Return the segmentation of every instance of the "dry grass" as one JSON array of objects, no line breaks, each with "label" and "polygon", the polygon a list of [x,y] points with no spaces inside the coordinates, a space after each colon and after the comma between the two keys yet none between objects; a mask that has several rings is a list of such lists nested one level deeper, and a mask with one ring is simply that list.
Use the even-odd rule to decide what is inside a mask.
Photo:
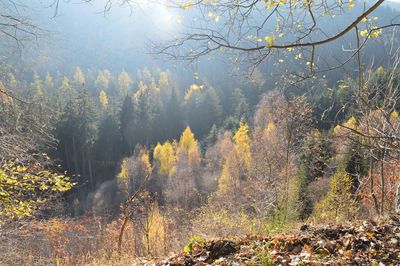
[{"label": "dry grass", "polygon": [[87,217],[78,219],[54,219],[41,222],[35,221],[20,223],[7,224],[0,227],[0,265],[130,265],[135,258],[135,238],[133,233],[132,226],[128,227],[124,235],[123,247],[120,254],[117,249],[120,221],[107,222],[97,217]]}]

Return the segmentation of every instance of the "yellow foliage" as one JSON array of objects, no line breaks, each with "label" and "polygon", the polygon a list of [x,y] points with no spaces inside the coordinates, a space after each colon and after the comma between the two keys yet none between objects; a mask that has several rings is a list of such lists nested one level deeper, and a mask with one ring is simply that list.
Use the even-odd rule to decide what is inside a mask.
[{"label": "yellow foliage", "polygon": [[70,83],[69,79],[65,76],[64,77],[62,83],[60,87],[60,90],[63,92],[67,92],[71,90]]},{"label": "yellow foliage", "polygon": [[357,203],[353,196],[351,192],[352,186],[352,178],[349,174],[342,172],[335,174],[331,179],[329,190],[326,196],[320,202],[316,204],[314,214],[315,218],[320,221],[334,221],[339,222],[354,219],[358,210]]},{"label": "yellow foliage", "polygon": [[393,122],[397,120],[399,116],[398,112],[397,111],[393,111],[390,115],[390,120]]},{"label": "yellow foliage", "polygon": [[382,33],[382,29],[380,29],[376,26],[372,26],[371,28],[371,32],[369,36],[369,38],[376,38],[380,37]]},{"label": "yellow foliage", "polygon": [[179,141],[178,148],[178,153],[184,152],[188,154],[192,152],[193,151],[197,151],[198,149],[198,145],[197,141],[194,136],[189,126],[188,126],[183,132]]},{"label": "yellow foliage", "polygon": [[357,121],[355,117],[353,116],[351,116],[347,121],[345,124],[345,125],[347,128],[356,129],[357,127]]},{"label": "yellow foliage", "polygon": [[176,169],[176,158],[174,148],[172,144],[168,141],[161,145],[159,142],[154,149],[153,155],[154,159],[159,162],[159,173],[171,176],[175,173]]},{"label": "yellow foliage", "polygon": [[43,96],[42,85],[42,81],[40,79],[39,75],[35,73],[33,78],[34,80],[33,84],[35,96],[39,97],[42,96]]},{"label": "yellow foliage", "polygon": [[223,166],[221,174],[218,181],[218,192],[221,193],[226,193],[229,189],[230,186],[231,188],[232,182],[233,180],[227,163],[226,162]]},{"label": "yellow foliage", "polygon": [[46,74],[44,83],[47,89],[48,88],[52,88],[54,84],[53,85],[53,80],[49,72],[46,73],[48,74]]},{"label": "yellow foliage", "polygon": [[126,94],[131,86],[133,82],[129,74],[124,70],[123,70],[118,77],[118,82],[119,88],[121,93]]},{"label": "yellow foliage", "polygon": [[273,46],[274,43],[276,39],[276,36],[272,35],[273,36],[267,36],[266,35],[265,40],[267,43],[267,47],[269,47]]},{"label": "yellow foliage", "polygon": [[194,232],[208,238],[222,237],[226,237],[236,235],[250,235],[259,234],[263,232],[263,228],[265,225],[263,220],[251,217],[246,212],[242,211],[233,212],[223,208],[214,208],[209,206],[205,206],[200,209],[198,216],[193,219],[194,228]]},{"label": "yellow foliage", "polygon": [[109,102],[107,94],[102,90],[101,90],[99,94],[99,100],[101,107],[105,109],[108,106]]},{"label": "yellow foliage", "polygon": [[377,68],[376,71],[377,74],[382,75],[385,73],[385,69],[381,66]]},{"label": "yellow foliage", "polygon": [[355,130],[356,130],[358,126],[357,123],[357,119],[353,116],[352,116],[342,125],[344,126],[339,125],[335,126],[334,131],[334,135],[337,136],[341,135],[343,133],[348,131],[352,129]]},{"label": "yellow foliage", "polygon": [[181,9],[186,10],[190,9],[191,8],[195,5],[193,2],[189,1],[185,3],[182,3],[180,6]]},{"label": "yellow foliage", "polygon": [[117,176],[117,180],[119,188],[123,191],[123,192],[128,193],[128,165],[127,158],[125,158],[122,160],[120,172]]},{"label": "yellow foliage", "polygon": [[74,184],[65,175],[49,171],[50,170],[38,170],[43,168],[41,166],[38,162],[35,165],[26,167],[18,164],[12,161],[9,161],[0,166],[0,221],[5,218],[17,219],[32,215],[35,210],[41,205],[46,202],[47,198],[52,194],[59,192],[64,192],[70,190]]},{"label": "yellow foliage", "polygon": [[149,89],[147,85],[141,81],[140,81],[138,86],[138,90],[133,96],[136,101],[138,101],[141,96],[145,94],[148,90]]},{"label": "yellow foliage", "polygon": [[166,235],[165,224],[165,220],[163,216],[160,212],[157,202],[151,203],[150,211],[149,215],[145,224],[145,228],[144,233],[142,237],[142,241],[144,246],[148,253],[154,256],[158,256],[164,254],[165,248],[165,239]]},{"label": "yellow foliage", "polygon": [[143,168],[144,172],[146,175],[150,173],[152,167],[150,162],[149,153],[148,154],[147,150],[142,150],[140,154],[140,164]]},{"label": "yellow foliage", "polygon": [[164,72],[160,72],[159,82],[159,86],[163,88],[167,87],[169,84],[169,72],[163,71]]},{"label": "yellow foliage", "polygon": [[235,149],[237,153],[240,157],[241,159],[244,163],[246,167],[249,167],[251,162],[251,155],[250,144],[249,129],[248,125],[246,123],[242,122],[239,128],[233,137]]},{"label": "yellow foliage", "polygon": [[348,8],[350,9],[354,8],[355,5],[354,0],[349,0],[348,4]]},{"label": "yellow foliage", "polygon": [[17,85],[17,81],[15,77],[11,72],[9,75],[9,85],[11,88],[15,88]]},{"label": "yellow foliage", "polygon": [[95,84],[99,89],[103,89],[103,90],[108,88],[109,84],[108,73],[107,71],[102,71],[104,72],[99,72],[99,73],[95,82]]},{"label": "yellow foliage", "polygon": [[83,73],[80,67],[78,66],[77,66],[74,73],[74,82],[80,85],[84,85],[85,83],[85,78]]},{"label": "yellow foliage", "polygon": [[184,99],[185,101],[189,101],[189,100],[192,96],[194,93],[199,92],[205,87],[201,86],[200,86],[196,84],[192,84],[189,88],[185,94]]},{"label": "yellow foliage", "polygon": [[267,126],[264,130],[264,138],[270,138],[276,131],[276,126],[274,122],[272,121],[270,121]]},{"label": "yellow foliage", "polygon": [[139,181],[143,181],[143,179],[147,177],[151,172],[152,168],[149,157],[148,151],[145,149],[141,149],[139,153],[134,156],[128,158],[124,158],[121,163],[120,171],[118,175],[117,174],[117,179],[118,185],[120,189],[124,194],[128,194],[132,192],[131,182]]}]

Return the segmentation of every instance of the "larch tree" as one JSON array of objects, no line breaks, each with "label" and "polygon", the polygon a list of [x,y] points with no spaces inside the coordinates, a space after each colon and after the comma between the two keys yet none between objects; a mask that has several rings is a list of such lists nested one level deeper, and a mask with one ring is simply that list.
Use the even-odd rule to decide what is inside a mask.
[{"label": "larch tree", "polygon": [[176,171],[176,156],[175,152],[174,147],[169,141],[167,141],[162,144],[158,143],[154,149],[153,156],[154,160],[158,163],[158,172],[161,174],[168,176],[173,176]]},{"label": "larch tree", "polygon": [[108,75],[106,71],[100,71],[96,79],[95,83],[96,89],[100,91],[102,90],[107,91],[107,90],[109,86],[109,79]]},{"label": "larch tree", "polygon": [[246,199],[247,195],[244,194],[245,187],[248,182],[249,174],[252,161],[251,146],[251,142],[249,132],[249,128],[246,123],[242,122],[239,128],[234,135],[232,139],[233,143],[231,150],[224,154],[224,160],[220,176],[218,180],[218,187],[216,193],[216,199],[225,199],[230,196],[232,196],[232,200],[226,203],[226,207],[236,212],[241,211],[244,206],[248,205],[248,201]]},{"label": "larch tree", "polygon": [[41,80],[39,75],[36,73],[34,73],[33,78],[32,89],[34,98],[38,98],[44,95],[43,90],[42,80]]},{"label": "larch tree", "polygon": [[358,211],[358,205],[354,196],[351,191],[352,191],[352,180],[351,176],[347,174],[342,172],[337,172],[331,179],[328,193],[315,207],[315,213],[314,215],[317,220],[324,221],[332,221],[339,222],[348,221],[354,219]]},{"label": "larch tree", "polygon": [[54,88],[54,84],[53,79],[50,73],[48,72],[47,72],[45,77],[44,84],[44,85],[46,92],[48,92],[52,89]]},{"label": "larch tree", "polygon": [[107,95],[105,91],[103,90],[101,90],[99,94],[99,100],[100,106],[101,106],[103,110],[107,108],[109,104],[109,100]]},{"label": "larch tree", "polygon": [[78,65],[75,69],[75,71],[73,77],[73,82],[74,82],[76,86],[82,87],[85,86],[85,78],[84,74],[79,66]]},{"label": "larch tree", "polygon": [[202,187],[201,175],[199,174],[201,159],[198,143],[189,127],[187,127],[182,134],[177,147],[176,156],[176,173],[168,179],[166,195],[167,201],[180,208],[187,210],[194,207],[199,204],[198,199],[199,195],[198,193]]},{"label": "larch tree", "polygon": [[118,84],[119,92],[122,96],[126,96],[131,87],[133,83],[133,82],[129,74],[124,70],[122,70],[118,77]]}]

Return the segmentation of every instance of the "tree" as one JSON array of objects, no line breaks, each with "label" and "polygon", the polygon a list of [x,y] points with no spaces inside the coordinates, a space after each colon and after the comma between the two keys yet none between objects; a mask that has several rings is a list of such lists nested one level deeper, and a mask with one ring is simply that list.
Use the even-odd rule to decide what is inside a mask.
[{"label": "tree", "polygon": [[243,93],[241,89],[237,88],[235,88],[232,93],[231,100],[231,106],[230,111],[233,116],[237,119],[247,119],[249,115],[249,107],[246,98]]},{"label": "tree", "polygon": [[97,90],[100,91],[102,90],[107,91],[107,90],[109,86],[109,76],[106,71],[100,71],[96,79],[95,84]]},{"label": "tree", "polygon": [[54,88],[53,78],[52,77],[48,71],[45,77],[44,85],[46,90],[46,92],[48,92],[52,89]]},{"label": "tree", "polygon": [[201,106],[202,110],[204,110],[202,115],[203,115],[205,120],[204,127],[207,132],[209,132],[213,125],[219,124],[221,122],[222,116],[222,111],[223,113],[221,102],[220,104],[220,99],[217,93],[214,88],[210,87],[205,93],[203,103]]},{"label": "tree", "polygon": [[99,98],[100,106],[104,109],[106,109],[108,106],[109,102],[107,94],[103,91],[105,90],[101,90],[99,94]]},{"label": "tree", "polygon": [[[87,92],[84,91],[76,98],[71,99],[66,106],[63,114],[60,118],[56,127],[57,137],[59,141],[57,150],[69,173],[73,173],[77,176],[81,174],[85,178],[89,180],[89,184],[92,189],[95,185],[92,163],[92,151],[93,145],[97,137],[97,114],[95,106]],[[82,182],[87,180],[81,180]]]},{"label": "tree", "polygon": [[236,210],[240,209],[243,203],[242,194],[243,183],[248,179],[251,161],[250,141],[249,132],[249,128],[247,124],[241,123],[240,127],[233,136],[233,149],[224,155],[224,161],[222,168],[221,175],[218,180],[218,188],[217,193],[218,197],[224,198],[228,195],[233,195],[233,200],[232,204],[234,205]]},{"label": "tree", "polygon": [[162,88],[167,88],[170,84],[169,80],[170,78],[170,73],[167,71],[161,71],[159,74],[159,86]]},{"label": "tree", "polygon": [[287,221],[290,210],[291,201],[294,197],[291,196],[292,185],[299,180],[295,179],[297,170],[296,159],[302,144],[302,140],[309,129],[310,125],[311,109],[304,97],[285,97],[282,93],[276,92],[264,95],[258,106],[255,117],[255,125],[269,129],[267,125],[271,125],[271,129],[276,130],[277,137],[274,146],[275,151],[282,164],[282,189],[280,195],[279,205],[282,212],[282,220],[284,224]]},{"label": "tree", "polygon": [[235,145],[234,145],[236,152],[240,155],[242,163],[244,167],[245,168],[250,166],[251,162],[250,140],[249,133],[249,128],[247,124],[243,123],[242,122],[239,128],[233,137],[233,138]]},{"label": "tree", "polygon": [[299,215],[302,220],[307,219],[312,213],[314,203],[315,204],[310,186],[314,182],[323,178],[327,178],[327,174],[329,174],[329,168],[330,160],[333,154],[332,146],[330,140],[333,137],[328,133],[322,132],[317,129],[313,129],[306,137],[304,141],[300,159],[298,176],[300,180],[299,197],[300,202]]},{"label": "tree", "polygon": [[134,107],[134,122],[135,124],[134,129],[134,133],[136,137],[137,142],[143,145],[149,146],[152,142],[154,137],[154,132],[155,120],[158,116],[157,111],[157,103],[155,97],[157,92],[153,90],[148,86],[140,81],[138,91],[133,95]]},{"label": "tree", "polygon": [[130,154],[133,152],[135,143],[136,141],[136,137],[134,134],[135,119],[134,116],[134,106],[132,97],[131,97],[127,95],[124,100],[120,114],[121,135],[122,137],[123,145],[125,148],[124,153],[126,154]]},{"label": "tree", "polygon": [[168,102],[166,103],[163,114],[162,122],[165,132],[162,138],[171,139],[177,139],[181,133],[184,129],[184,122],[183,111],[180,103],[177,96],[175,89],[172,89],[172,91]]},{"label": "tree", "polygon": [[33,96],[36,98],[43,96],[42,82],[39,75],[36,72],[33,76],[33,81],[32,85],[33,89]]},{"label": "tree", "polygon": [[399,83],[397,65],[398,61],[396,51],[394,55],[394,65],[385,69],[381,67],[375,69],[369,69],[363,77],[363,79],[355,80],[349,80],[343,85],[353,90],[354,94],[353,98],[354,104],[353,116],[336,126],[334,131],[341,140],[337,143],[337,148],[342,153],[348,149],[349,159],[348,169],[356,180],[356,182],[369,212],[381,216],[394,209],[393,202],[393,194],[395,190],[396,175],[391,172],[396,170],[398,162],[399,142],[399,124],[397,111],[400,94],[398,87]]},{"label": "tree", "polygon": [[183,132],[180,138],[178,146],[178,152],[177,150],[178,155],[183,154],[184,156],[188,156],[190,153],[199,151],[198,150],[198,145],[197,141],[194,136],[194,135],[191,130],[190,127],[186,127],[186,128]]},{"label": "tree", "polygon": [[167,202],[185,210],[189,210],[199,204],[199,196],[198,192],[202,190],[202,180],[199,171],[201,156],[197,141],[189,127],[184,130],[179,141],[176,153],[176,169],[175,174],[168,179],[166,194]]},{"label": "tree", "polygon": [[38,161],[35,163],[31,162],[24,165],[15,160],[10,160],[2,163],[0,167],[0,222],[9,219],[18,219],[33,215],[35,211],[46,203],[48,204],[49,199],[69,190],[73,187],[74,183],[66,176],[50,169],[46,167],[50,160],[46,154],[40,164]]},{"label": "tree", "polygon": [[172,144],[168,141],[161,145],[159,142],[154,149],[153,156],[153,157],[155,161],[158,165],[158,169],[159,173],[168,176],[173,176],[176,171],[176,157],[174,148]]},{"label": "tree", "polygon": [[76,85],[81,87],[85,86],[85,77],[80,67],[78,65],[75,69],[74,76],[73,75],[73,80]]},{"label": "tree", "polygon": [[[164,44],[159,45],[156,50],[169,58],[178,59],[195,60],[200,57],[221,51],[230,52],[235,62],[240,61],[249,62],[256,66],[278,53],[293,53],[297,59],[303,58],[302,54],[306,54],[311,77],[316,74],[316,59],[319,55],[317,51],[323,51],[323,46],[345,37],[349,32],[355,32],[358,38],[365,42],[369,39],[379,36],[383,29],[398,25],[392,21],[386,25],[376,26],[368,19],[375,10],[386,1],[378,0],[362,6],[353,0],[336,2],[325,1],[300,3],[294,0],[288,1],[253,1],[249,3],[240,3],[230,0],[217,1],[219,2],[209,1],[189,2],[183,3],[179,1],[175,2],[176,6],[184,10],[195,9],[198,16],[196,20],[202,26],[196,25],[187,29],[188,34],[183,34]],[[330,32],[327,28],[342,15],[351,15],[351,20],[329,35],[319,33],[322,32]],[[346,60],[338,64],[339,66],[345,64]],[[357,48],[362,48],[361,43]]]},{"label": "tree", "polygon": [[117,117],[112,114],[107,114],[102,120],[99,125],[98,130],[98,137],[94,145],[94,156],[97,160],[101,161],[106,165],[109,163],[118,161],[122,153],[121,137],[120,133],[121,133]]},{"label": "tree", "polygon": [[185,107],[187,111],[188,123],[199,138],[203,139],[210,130],[213,125],[219,123],[222,117],[222,108],[219,97],[214,88],[210,87],[206,87],[203,85],[192,84],[187,91],[184,98],[185,102]]},{"label": "tree", "polygon": [[337,222],[348,221],[354,219],[357,213],[358,209],[358,205],[351,192],[352,188],[352,180],[351,176],[347,174],[342,172],[337,172],[331,179],[329,190],[325,198],[320,201],[315,207],[315,216],[317,220],[324,221],[333,221]]},{"label": "tree", "polygon": [[[2,4],[2,8],[4,11],[4,13],[0,20],[0,30],[2,33],[2,37],[1,41],[4,45],[11,41],[15,43],[18,49],[21,49],[24,45],[24,44],[28,43],[36,38],[38,34],[42,31],[35,22],[29,19],[25,13],[28,13],[23,4],[19,2],[10,3],[12,2]],[[21,9],[25,12],[21,12],[20,10]]]},{"label": "tree", "polygon": [[152,171],[152,166],[150,162],[148,151],[138,145],[135,150],[135,152],[132,156],[123,159],[120,172],[117,177],[120,188],[124,193],[127,198],[128,198],[140,191],[143,187],[143,185],[148,179]]},{"label": "tree", "polygon": [[122,70],[118,77],[118,84],[119,92],[122,96],[126,96],[133,82],[129,74],[124,70]]}]

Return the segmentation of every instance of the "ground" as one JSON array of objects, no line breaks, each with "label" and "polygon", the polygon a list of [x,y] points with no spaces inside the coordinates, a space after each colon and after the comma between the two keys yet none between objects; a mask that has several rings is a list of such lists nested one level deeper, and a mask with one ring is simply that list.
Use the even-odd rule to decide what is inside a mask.
[{"label": "ground", "polygon": [[134,265],[168,265],[172,266],[209,265],[315,265],[400,265],[400,216],[394,216],[384,221],[376,222],[370,220],[343,224],[315,226],[303,225],[297,233],[289,234],[283,234],[265,237],[247,237],[235,239],[220,239],[207,242],[197,241],[192,242],[190,249],[166,259],[154,259],[150,260],[142,259],[135,261]]}]

